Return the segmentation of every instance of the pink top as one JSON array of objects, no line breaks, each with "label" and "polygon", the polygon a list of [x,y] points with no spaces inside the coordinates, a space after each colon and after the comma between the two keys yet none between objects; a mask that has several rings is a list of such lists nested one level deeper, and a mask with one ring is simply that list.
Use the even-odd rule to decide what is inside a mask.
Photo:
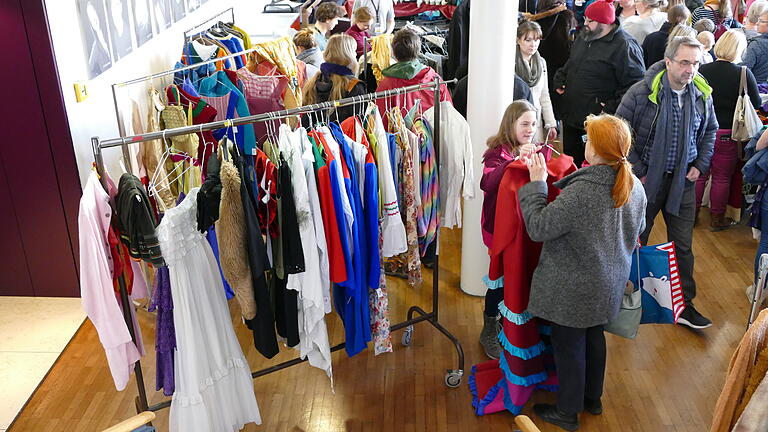
[{"label": "pink top", "polygon": [[123,390],[126,386],[134,363],[139,360],[140,354],[131,337],[113,288],[111,258],[109,250],[108,235],[112,213],[109,203],[109,197],[100,184],[96,173],[91,173],[81,198],[78,221],[79,231],[81,298],[84,310],[95,327],[105,351],[109,367],[117,390]]}]

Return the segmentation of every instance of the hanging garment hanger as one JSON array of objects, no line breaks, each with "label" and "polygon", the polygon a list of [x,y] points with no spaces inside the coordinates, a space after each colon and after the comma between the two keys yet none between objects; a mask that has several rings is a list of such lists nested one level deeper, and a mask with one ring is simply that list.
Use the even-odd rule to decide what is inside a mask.
[{"label": "hanging garment hanger", "polygon": [[[194,166],[198,164],[196,159],[190,155],[183,152],[179,152],[172,155],[182,157],[183,161],[187,166],[175,177],[169,180],[168,178],[172,176],[174,172],[178,171],[178,168],[176,168],[159,182],[166,184],[159,189],[155,188],[156,194],[170,188],[170,185],[180,181],[181,189],[185,189],[186,184],[185,180],[185,176]],[[213,146],[213,143],[204,143],[203,154],[206,154],[209,146]]]}]

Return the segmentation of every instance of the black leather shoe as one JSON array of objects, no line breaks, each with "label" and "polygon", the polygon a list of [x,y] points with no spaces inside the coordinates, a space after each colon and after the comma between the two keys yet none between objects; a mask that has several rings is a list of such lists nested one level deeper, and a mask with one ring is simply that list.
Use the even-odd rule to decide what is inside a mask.
[{"label": "black leather shoe", "polygon": [[545,421],[555,425],[567,431],[574,431],[578,430],[579,426],[578,416],[575,414],[566,414],[559,411],[555,405],[549,404],[536,404],[533,408],[534,412]]},{"label": "black leather shoe", "polygon": [[593,415],[598,415],[602,414],[603,410],[601,399],[594,399],[584,398],[584,410]]}]

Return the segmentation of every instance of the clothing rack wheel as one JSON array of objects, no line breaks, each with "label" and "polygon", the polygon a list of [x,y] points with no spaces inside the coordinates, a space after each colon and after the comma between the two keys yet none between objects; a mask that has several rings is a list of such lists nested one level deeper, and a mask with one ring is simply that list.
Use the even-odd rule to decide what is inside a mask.
[{"label": "clothing rack wheel", "polygon": [[407,347],[411,345],[412,341],[412,336],[414,328],[413,325],[409,325],[404,332],[402,337],[402,341],[401,342],[403,346]]}]

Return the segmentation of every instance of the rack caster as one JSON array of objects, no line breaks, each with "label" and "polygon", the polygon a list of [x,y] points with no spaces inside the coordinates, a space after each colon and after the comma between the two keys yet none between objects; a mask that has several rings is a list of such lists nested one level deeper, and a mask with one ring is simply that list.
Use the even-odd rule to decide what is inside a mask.
[{"label": "rack caster", "polygon": [[456,388],[460,386],[462,381],[463,375],[463,370],[448,370],[445,377],[445,385],[451,388]]},{"label": "rack caster", "polygon": [[413,327],[413,325],[409,325],[405,330],[403,334],[401,342],[403,346],[407,347],[411,345],[412,341]]}]

